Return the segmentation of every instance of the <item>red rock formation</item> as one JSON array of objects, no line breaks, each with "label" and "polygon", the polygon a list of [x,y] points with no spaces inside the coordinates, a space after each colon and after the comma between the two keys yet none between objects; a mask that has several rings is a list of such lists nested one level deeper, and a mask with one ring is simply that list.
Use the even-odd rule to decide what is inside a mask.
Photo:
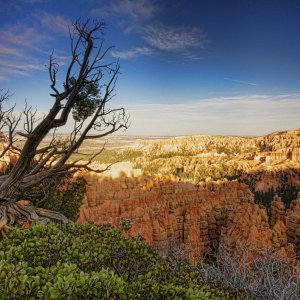
[{"label": "red rock formation", "polygon": [[271,247],[271,242],[272,232],[269,227],[268,222],[268,218],[266,212],[266,210],[261,208],[257,205],[250,205],[247,203],[240,206],[237,210],[234,215],[231,215],[228,226],[223,228],[221,239],[222,244],[227,251],[231,252],[238,251],[237,247],[241,246],[252,246],[256,248],[266,248]]},{"label": "red rock formation", "polygon": [[279,196],[276,195],[273,200],[271,204],[271,218],[270,222],[271,226],[274,226],[278,220],[285,222],[285,208],[284,204]]},{"label": "red rock formation", "polygon": [[291,209],[286,214],[284,206],[280,197],[275,196],[271,207],[272,215],[270,223],[265,209],[253,203],[253,196],[249,191],[246,185],[235,182],[204,183],[197,185],[179,181],[174,177],[128,177],[124,176],[114,179],[107,177],[88,174],[86,176],[88,183],[86,199],[80,211],[79,223],[90,222],[118,225],[124,220],[130,220],[132,225],[128,233],[132,236],[140,235],[149,243],[154,245],[161,249],[166,249],[169,240],[186,244],[191,259],[200,259],[205,252],[218,247],[221,242],[222,248],[235,255],[242,255],[244,249],[254,249],[258,250],[276,248],[281,257],[290,257],[294,246],[296,250],[300,249],[300,197],[294,201]]},{"label": "red rock formation", "polygon": [[222,228],[220,243],[221,247],[228,252],[237,256],[242,256],[243,251],[254,249],[255,256],[260,251],[264,249],[278,249],[277,254],[284,258],[294,258],[294,250],[297,254],[300,249],[300,191],[297,198],[292,203],[290,209],[286,211],[283,203],[280,197],[275,196],[271,206],[271,219],[269,224],[267,215],[265,209],[255,204],[245,203],[239,206],[234,215],[229,216],[228,225]]},{"label": "red rock formation", "polygon": [[226,252],[238,257],[245,259],[245,252],[247,252],[247,259],[250,263],[251,259],[256,259],[263,254],[265,250],[271,250],[281,257],[284,258],[293,258],[293,244],[288,244],[287,235],[287,229],[283,220],[278,219],[272,228],[268,222],[268,217],[265,209],[258,206],[259,205],[246,203],[240,206],[235,214],[229,222],[228,226],[223,228],[221,235],[220,245]]},{"label": "red rock formation", "polygon": [[300,250],[300,193],[299,191],[297,199],[294,200],[291,205],[291,209],[287,211],[286,217],[287,237],[288,241],[294,245],[295,246],[295,250],[298,251]]},{"label": "red rock formation", "polygon": [[218,245],[222,227],[227,224],[229,215],[239,206],[243,203],[252,203],[253,197],[246,185],[235,182],[230,182],[201,184],[196,186],[190,183],[177,181],[166,177],[140,177],[136,178],[122,177],[115,179],[90,175],[86,178],[88,182],[86,202],[82,205],[78,222],[112,223],[117,226],[122,220],[127,219],[133,223],[129,233],[134,236],[140,235],[148,242],[162,248],[166,247],[167,240],[171,238],[179,242],[183,242],[199,252],[203,252]]}]

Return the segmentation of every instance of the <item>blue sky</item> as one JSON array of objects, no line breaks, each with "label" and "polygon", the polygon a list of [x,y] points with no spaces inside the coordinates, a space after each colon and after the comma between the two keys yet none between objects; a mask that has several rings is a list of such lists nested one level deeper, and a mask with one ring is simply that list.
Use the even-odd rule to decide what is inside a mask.
[{"label": "blue sky", "polygon": [[151,0],[113,0],[109,1],[93,0],[0,0],[0,88],[9,88],[14,94],[13,99],[20,108],[25,99],[42,111],[46,111],[51,105],[50,91],[48,74],[45,65],[53,48],[60,64],[60,75],[64,72],[69,56],[68,24],[74,19],[99,18],[106,22],[105,37],[107,46],[115,45],[108,58],[112,60],[120,59],[122,73],[118,80],[116,97],[113,105],[123,105],[131,115],[131,126],[126,134],[149,135],[167,135],[206,134],[259,135],[278,130],[292,129],[300,127],[300,2],[288,0],[234,0],[161,1]]}]

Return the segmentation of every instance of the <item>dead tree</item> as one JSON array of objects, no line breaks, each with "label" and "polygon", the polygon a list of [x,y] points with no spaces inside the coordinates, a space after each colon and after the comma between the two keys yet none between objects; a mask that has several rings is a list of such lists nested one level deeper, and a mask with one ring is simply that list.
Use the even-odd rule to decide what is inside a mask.
[{"label": "dead tree", "polygon": [[[118,62],[107,63],[107,55],[111,47],[105,48],[101,36],[104,24],[100,22],[88,20],[84,22],[76,21],[70,30],[71,58],[65,74],[63,86],[59,88],[57,82],[58,64],[52,52],[48,68],[53,101],[53,105],[47,114],[41,119],[37,119],[37,111],[31,106],[26,105],[22,113],[18,116],[14,112],[14,107],[5,110],[5,102],[10,96],[8,92],[2,92],[0,99],[0,131],[6,132],[6,143],[0,154],[0,159],[9,152],[17,153],[19,158],[8,174],[0,176],[0,228],[13,227],[22,219],[29,221],[38,220],[42,222],[53,220],[64,222],[68,221],[63,215],[34,206],[25,206],[18,203],[21,189],[29,189],[38,185],[53,185],[56,179],[73,173],[80,169],[97,172],[103,172],[104,170],[93,169],[90,165],[93,158],[104,150],[102,149],[85,163],[78,161],[69,162],[71,155],[77,151],[85,140],[91,139],[102,138],[119,130],[127,128],[128,120],[124,108],[109,109],[107,105],[114,95],[115,85],[120,68]],[[73,130],[63,143],[57,136],[58,130],[64,127],[71,119],[74,125]],[[25,143],[20,150],[16,145],[17,136],[25,137]],[[41,147],[41,142],[51,133],[52,139],[47,146]],[[23,130],[19,130],[20,125],[23,121]]]},{"label": "dead tree", "polygon": [[246,292],[251,299],[260,300],[293,300],[300,299],[300,280],[296,257],[282,257],[277,249],[273,248],[267,249],[260,249],[240,244],[240,249],[243,249],[240,256],[228,252],[224,247],[220,246],[217,253],[209,261],[200,263],[197,268],[205,280],[213,281],[217,284],[222,284],[233,289]]}]

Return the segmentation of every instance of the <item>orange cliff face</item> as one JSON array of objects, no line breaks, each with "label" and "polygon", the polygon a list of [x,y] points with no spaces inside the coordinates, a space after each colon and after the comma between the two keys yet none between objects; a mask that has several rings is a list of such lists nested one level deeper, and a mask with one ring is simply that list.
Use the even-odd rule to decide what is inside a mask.
[{"label": "orange cliff face", "polygon": [[88,182],[86,199],[80,211],[79,223],[87,222],[119,224],[123,220],[130,220],[132,224],[129,234],[133,236],[141,235],[149,243],[163,249],[167,244],[169,239],[188,245],[199,253],[203,253],[218,245],[222,229],[227,225],[229,216],[235,212],[237,208],[244,204],[253,205],[253,196],[246,185],[237,182],[207,183],[196,185],[186,182],[182,182],[170,177],[121,177],[115,179],[88,174],[85,177]]},{"label": "orange cliff face", "polygon": [[250,259],[257,257],[262,250],[275,250],[274,254],[282,258],[294,259],[297,254],[300,250],[300,192],[297,198],[293,201],[290,209],[286,210],[281,198],[276,195],[271,205],[271,219],[269,220],[265,209],[255,204],[243,203],[235,212],[235,214],[230,216],[228,224],[222,231],[220,241],[221,248],[238,257],[242,257],[244,251],[247,251]]},{"label": "orange cliff face", "polygon": [[191,259],[196,260],[202,259],[204,254],[221,246],[229,252],[239,257],[246,248],[259,250],[268,249],[277,249],[282,257],[292,257],[293,249],[300,250],[300,197],[293,202],[291,209],[286,210],[281,198],[276,196],[271,204],[272,216],[270,220],[265,208],[254,203],[253,195],[245,184],[234,181],[212,182],[195,185],[189,182],[178,181],[177,177],[163,176],[151,176],[129,177],[124,175],[117,178],[106,177],[94,174],[84,173],[88,183],[86,198],[81,208],[78,223],[92,222],[97,224],[108,223],[118,226],[122,220],[130,220],[132,225],[127,234],[134,236],[141,236],[149,243],[164,251],[170,241],[180,244],[184,244],[188,250]]},{"label": "orange cliff face", "polygon": [[243,256],[245,250],[247,251],[250,259],[254,257],[263,250],[274,249],[281,253],[279,254],[284,257],[291,257],[291,253],[293,249],[293,244],[288,244],[287,235],[287,228],[284,221],[278,218],[273,226],[270,226],[267,214],[265,209],[260,207],[256,204],[252,204],[244,203],[236,211],[234,215],[230,216],[228,226],[223,228],[221,235],[221,248],[234,255],[237,257]]}]

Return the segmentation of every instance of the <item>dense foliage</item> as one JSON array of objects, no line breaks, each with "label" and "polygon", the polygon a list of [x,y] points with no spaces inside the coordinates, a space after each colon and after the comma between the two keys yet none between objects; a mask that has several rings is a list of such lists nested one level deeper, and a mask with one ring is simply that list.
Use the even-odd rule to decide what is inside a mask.
[{"label": "dense foliage", "polygon": [[173,271],[172,267],[160,258],[154,250],[150,248],[139,238],[133,238],[125,239],[122,235],[122,231],[108,226],[78,225],[44,225],[36,224],[23,232],[17,229],[11,231],[9,239],[0,241],[0,299],[205,299],[209,300],[218,299],[239,299],[234,295],[225,290],[203,283],[198,272],[194,272],[186,268],[179,274]]},{"label": "dense foliage", "polygon": [[[100,92],[99,83],[97,82],[92,81],[92,82],[86,79],[82,85],[82,87],[76,98],[76,100],[74,106],[72,110],[73,119],[77,122],[83,121],[84,120],[93,115],[99,103],[99,96]],[[70,88],[76,84],[76,79],[72,76],[69,81]]]},{"label": "dense foliage", "polygon": [[58,178],[55,183],[46,190],[46,196],[45,193],[44,187],[48,182],[43,182],[33,188],[23,189],[21,194],[19,196],[20,199],[29,199],[32,204],[34,205],[62,213],[64,215],[70,220],[74,221],[78,220],[80,207],[83,201],[86,190],[86,180],[82,177],[78,177],[72,178],[70,176],[62,178]]},{"label": "dense foliage", "polygon": [[287,209],[290,208],[291,202],[297,198],[298,193],[300,189],[299,183],[300,175],[299,169],[291,169],[286,170],[282,170],[275,173],[268,173],[276,178],[276,185],[274,186],[270,185],[268,189],[261,191],[256,189],[256,183],[264,181],[265,172],[261,171],[256,173],[243,174],[245,175],[238,180],[248,185],[250,190],[254,194],[255,202],[264,206],[267,210],[269,216],[271,216],[271,204],[275,195],[280,196]]},{"label": "dense foliage", "polygon": [[60,212],[65,215],[69,219],[74,221],[78,220],[80,207],[83,201],[86,190],[86,180],[82,177],[78,177],[78,178],[65,182],[61,188],[56,190],[49,198],[45,203],[44,208]]}]

